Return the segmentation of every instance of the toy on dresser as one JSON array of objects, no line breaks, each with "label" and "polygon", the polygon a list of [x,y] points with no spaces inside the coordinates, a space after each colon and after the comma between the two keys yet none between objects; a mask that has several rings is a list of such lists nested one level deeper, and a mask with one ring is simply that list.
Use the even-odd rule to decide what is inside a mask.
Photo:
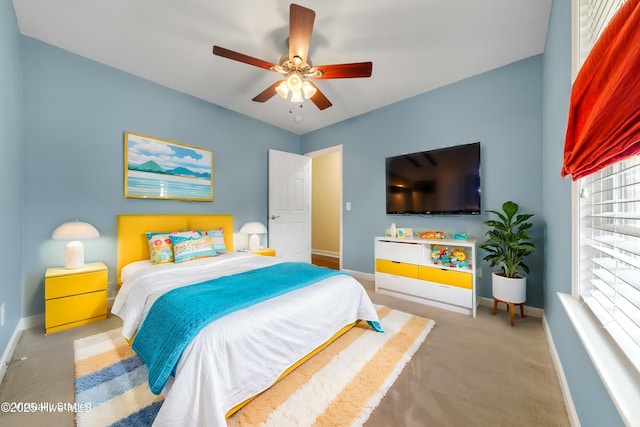
[{"label": "toy on dresser", "polygon": [[461,268],[469,268],[468,264],[466,260],[466,253],[463,248],[458,248],[449,254],[449,248],[437,245],[433,245],[431,251],[431,258],[434,265],[438,265],[443,266]]},{"label": "toy on dresser", "polygon": [[458,268],[467,268],[468,264],[466,260],[467,256],[465,251],[461,248],[456,248],[452,253],[452,266],[454,266]]}]

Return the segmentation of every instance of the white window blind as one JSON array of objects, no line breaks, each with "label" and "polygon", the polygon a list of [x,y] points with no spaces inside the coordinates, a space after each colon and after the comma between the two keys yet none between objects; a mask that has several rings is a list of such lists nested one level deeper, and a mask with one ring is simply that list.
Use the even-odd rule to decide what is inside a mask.
[{"label": "white window blind", "polygon": [[625,0],[579,0],[579,24],[580,28],[579,35],[579,62],[581,66],[588,54],[603,31],[616,12],[625,2]]},{"label": "white window blind", "polygon": [[640,156],[635,156],[610,166],[581,180],[581,201],[580,205],[581,219],[581,265],[580,296],[640,372]]},{"label": "white window blind", "polygon": [[589,0],[587,3],[589,4],[587,13],[588,37],[589,46],[592,47],[595,43],[602,32],[615,13],[621,6],[625,2],[622,0]]},{"label": "white window blind", "polygon": [[[640,156],[636,156],[606,168],[578,181],[581,196],[579,209],[580,223],[580,266],[579,295],[639,372],[640,370]],[[617,10],[624,4],[624,0],[580,0],[580,65],[584,62],[589,52]]]}]

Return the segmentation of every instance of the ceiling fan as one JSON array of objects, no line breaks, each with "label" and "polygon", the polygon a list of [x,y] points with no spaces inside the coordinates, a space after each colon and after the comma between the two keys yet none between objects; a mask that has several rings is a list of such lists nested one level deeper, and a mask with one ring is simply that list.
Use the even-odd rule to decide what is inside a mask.
[{"label": "ceiling fan", "polygon": [[312,66],[308,54],[315,16],[315,11],[295,4],[290,4],[290,20],[288,44],[289,48],[288,54],[282,57],[279,64],[275,64],[218,46],[213,46],[213,54],[268,70],[279,73],[283,76],[282,80],[277,81],[251,100],[257,102],[265,102],[276,94],[286,99],[290,96],[291,103],[302,103],[304,98],[311,100],[321,111],[333,105],[311,80],[370,77],[372,72],[372,62],[367,62],[314,66]]}]

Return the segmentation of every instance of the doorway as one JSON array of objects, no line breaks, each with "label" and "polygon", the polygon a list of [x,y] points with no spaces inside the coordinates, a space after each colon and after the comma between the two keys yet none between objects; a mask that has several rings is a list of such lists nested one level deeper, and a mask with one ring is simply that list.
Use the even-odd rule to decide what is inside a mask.
[{"label": "doorway", "polygon": [[342,144],[324,149],[304,154],[311,157],[311,247],[312,263],[335,269],[342,269]]}]

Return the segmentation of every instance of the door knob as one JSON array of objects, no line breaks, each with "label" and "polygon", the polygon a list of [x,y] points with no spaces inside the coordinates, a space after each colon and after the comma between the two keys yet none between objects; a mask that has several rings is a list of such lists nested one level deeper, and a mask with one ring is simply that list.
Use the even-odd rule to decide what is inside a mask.
[{"label": "door knob", "polygon": [[270,219],[273,220],[279,218],[279,216],[271,215]]}]

